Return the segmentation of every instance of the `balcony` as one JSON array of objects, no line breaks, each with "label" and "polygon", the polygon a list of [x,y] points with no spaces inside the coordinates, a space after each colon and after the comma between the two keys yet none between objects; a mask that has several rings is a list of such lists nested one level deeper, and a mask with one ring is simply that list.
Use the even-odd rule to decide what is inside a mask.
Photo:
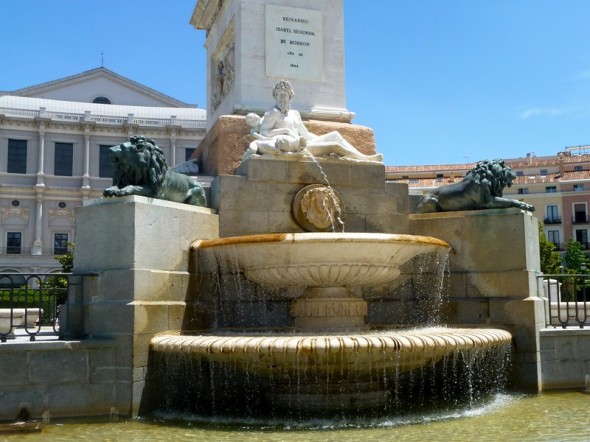
[{"label": "balcony", "polygon": [[579,215],[577,214],[573,217],[572,222],[574,224],[587,224],[589,223],[588,216],[585,214],[581,214]]},{"label": "balcony", "polygon": [[[32,255],[33,247],[5,246],[7,247],[0,247],[0,256],[4,256],[9,255],[13,256],[16,255],[24,256],[28,256]],[[58,256],[63,255],[67,253],[67,247],[49,247],[41,249],[41,256]]]},{"label": "balcony", "polygon": [[557,224],[561,224],[562,222],[561,218],[557,217],[550,217],[544,219],[544,224],[546,225]]}]

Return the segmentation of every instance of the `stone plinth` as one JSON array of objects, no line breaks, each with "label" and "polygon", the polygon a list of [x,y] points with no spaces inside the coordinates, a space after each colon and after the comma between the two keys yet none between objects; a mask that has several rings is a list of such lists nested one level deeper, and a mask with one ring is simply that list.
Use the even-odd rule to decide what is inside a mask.
[{"label": "stone plinth", "polygon": [[307,118],[335,121],[350,121],[354,114],[346,108],[344,52],[344,26],[342,0],[297,0],[273,0],[271,5],[267,0],[199,0],[189,23],[208,34],[205,43],[207,54],[207,106],[210,126],[219,116],[252,111],[264,111],[272,97],[271,91],[278,79],[289,79],[297,92],[295,107]]},{"label": "stone plinth", "polygon": [[[211,176],[234,174],[241,162],[242,155],[253,138],[250,134],[250,127],[246,124],[244,116],[232,115],[227,115],[219,117],[196,149],[192,157],[198,159],[203,174]],[[337,130],[341,135],[361,152],[368,155],[376,153],[374,135],[373,130],[368,127],[346,123],[315,121],[311,120],[304,123],[311,133],[321,135]]]},{"label": "stone plinth", "polygon": [[311,184],[326,184],[326,180],[342,198],[344,207],[343,216],[345,232],[408,233],[407,204],[407,185],[385,183],[383,163],[357,162],[346,160],[319,160],[303,159],[296,161],[261,157],[246,160],[237,171],[241,175],[219,176],[211,183],[211,206],[219,213],[220,237],[250,234],[304,232],[292,214],[293,199],[301,189]]},{"label": "stone plinth", "polygon": [[[113,402],[122,414],[137,415],[142,394],[150,339],[158,332],[180,329],[184,318],[185,302],[189,286],[188,255],[189,244],[196,238],[218,238],[217,216],[210,209],[137,196],[96,200],[76,210],[76,225],[74,273],[95,272],[100,276],[85,282],[83,292],[83,331],[88,338],[112,339],[117,350],[111,367],[113,379],[117,379]],[[76,330],[82,329],[77,323]]]},{"label": "stone plinth", "polygon": [[447,241],[455,251],[450,256],[450,283],[444,294],[448,301],[445,311],[445,322],[452,324],[500,324],[510,329],[514,335],[515,353],[513,361],[516,386],[539,392],[541,379],[540,372],[539,331],[545,327],[543,300],[537,296],[537,277],[540,271],[537,219],[531,213],[515,209],[494,209],[487,210],[410,215],[410,230],[412,234],[426,234]]}]

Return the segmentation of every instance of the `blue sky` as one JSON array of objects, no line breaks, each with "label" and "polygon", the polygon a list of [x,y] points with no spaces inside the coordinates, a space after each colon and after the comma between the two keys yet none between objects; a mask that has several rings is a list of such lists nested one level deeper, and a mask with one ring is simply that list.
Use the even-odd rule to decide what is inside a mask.
[{"label": "blue sky", "polygon": [[[344,0],[347,107],[358,115],[353,122],[374,128],[378,151],[384,153],[386,165],[459,163],[495,157],[514,158],[533,152],[539,156],[553,154],[569,146],[590,144],[590,38],[588,34],[589,0]],[[104,55],[104,66],[122,75],[184,101],[204,106],[206,102],[204,32],[195,30],[188,22],[197,0],[0,0],[0,90],[12,90],[79,73],[100,66]]]}]

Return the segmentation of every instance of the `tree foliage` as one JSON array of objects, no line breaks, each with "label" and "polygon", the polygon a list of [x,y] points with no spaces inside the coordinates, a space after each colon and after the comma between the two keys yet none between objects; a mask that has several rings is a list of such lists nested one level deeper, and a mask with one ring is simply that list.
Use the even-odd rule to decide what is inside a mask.
[{"label": "tree foliage", "polygon": [[[43,288],[46,289],[53,290],[57,298],[57,305],[61,304],[66,301],[68,282],[68,278],[64,276],[48,276],[43,283]],[[68,250],[66,254],[54,258],[62,265],[61,273],[70,273],[73,271],[74,249],[74,243],[68,243]]]},{"label": "tree foliage", "polygon": [[539,222],[539,239],[540,255],[541,271],[546,274],[556,274],[560,272],[561,262],[561,256],[556,250],[556,246],[546,238],[543,227],[543,224]]},{"label": "tree foliage", "polygon": [[566,273],[573,274],[577,274],[586,273],[586,269],[588,266],[588,259],[582,249],[582,245],[577,241],[572,238],[570,238],[567,243],[567,250],[564,256],[564,262],[566,269]]}]

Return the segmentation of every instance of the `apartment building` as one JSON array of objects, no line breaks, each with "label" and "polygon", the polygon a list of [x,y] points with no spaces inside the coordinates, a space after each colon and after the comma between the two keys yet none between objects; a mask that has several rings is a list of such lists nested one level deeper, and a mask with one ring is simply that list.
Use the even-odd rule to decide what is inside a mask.
[{"label": "apartment building", "polygon": [[103,189],[112,184],[112,165],[108,151],[109,147],[128,140],[131,135],[140,134],[153,139],[164,150],[169,166],[180,165],[185,173],[198,174],[198,168],[190,159],[192,152],[204,137],[206,125],[206,110],[193,105],[185,103],[101,67],[72,76],[13,91],[0,91],[0,273],[14,272],[23,273],[49,272],[61,269],[54,257],[66,252],[68,244],[74,237],[74,209],[88,199],[101,197]]},{"label": "apartment building", "polygon": [[[590,202],[590,146],[577,146],[567,148],[553,156],[536,157],[533,153],[521,158],[505,159],[505,163],[514,170],[517,176],[512,187],[505,189],[504,196],[524,201],[535,206],[536,210],[534,214],[543,224],[544,231],[549,241],[553,242],[560,251],[565,251],[565,244],[571,238],[580,242],[585,250],[590,250],[589,232],[590,228],[589,206]],[[460,181],[468,170],[474,167],[476,163],[418,166],[386,166],[386,180],[407,183],[411,194],[419,194],[427,190]]]}]

